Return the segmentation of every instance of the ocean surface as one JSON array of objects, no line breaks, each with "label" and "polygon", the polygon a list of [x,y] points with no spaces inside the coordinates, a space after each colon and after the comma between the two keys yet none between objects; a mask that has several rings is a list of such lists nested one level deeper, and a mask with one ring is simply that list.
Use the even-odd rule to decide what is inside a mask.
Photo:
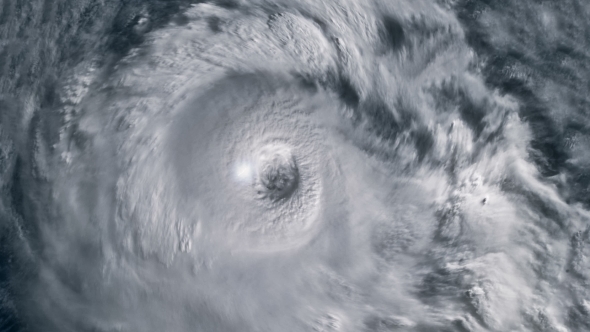
[{"label": "ocean surface", "polygon": [[64,332],[189,331],[292,332],[481,331],[590,331],[590,1],[586,0],[387,0],[217,0],[0,0],[0,332]]}]

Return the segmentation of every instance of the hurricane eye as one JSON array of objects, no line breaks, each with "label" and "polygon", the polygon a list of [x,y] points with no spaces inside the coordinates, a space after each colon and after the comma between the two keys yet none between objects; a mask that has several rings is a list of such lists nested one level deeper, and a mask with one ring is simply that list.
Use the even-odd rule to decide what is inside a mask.
[{"label": "hurricane eye", "polygon": [[299,171],[294,158],[288,148],[279,146],[268,146],[261,151],[257,161],[257,176],[255,184],[255,188],[260,198],[275,201],[287,198],[297,189],[299,178]]}]

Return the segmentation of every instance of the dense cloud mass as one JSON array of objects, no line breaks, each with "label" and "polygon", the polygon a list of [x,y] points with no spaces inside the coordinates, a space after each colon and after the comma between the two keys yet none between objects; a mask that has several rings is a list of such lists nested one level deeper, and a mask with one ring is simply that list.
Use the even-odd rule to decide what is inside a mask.
[{"label": "dense cloud mass", "polygon": [[557,4],[545,1],[395,0],[324,0],[231,1],[4,0],[0,12],[0,331],[344,331],[590,331],[590,98],[590,5],[583,1],[570,0]]}]

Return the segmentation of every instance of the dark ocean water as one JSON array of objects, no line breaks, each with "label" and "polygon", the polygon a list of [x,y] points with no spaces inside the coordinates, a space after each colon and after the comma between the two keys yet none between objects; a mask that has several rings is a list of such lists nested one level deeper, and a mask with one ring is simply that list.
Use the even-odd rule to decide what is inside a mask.
[{"label": "dark ocean water", "polygon": [[0,10],[0,331],[590,331],[590,22],[590,3],[583,1],[258,1],[118,1],[2,0]]}]

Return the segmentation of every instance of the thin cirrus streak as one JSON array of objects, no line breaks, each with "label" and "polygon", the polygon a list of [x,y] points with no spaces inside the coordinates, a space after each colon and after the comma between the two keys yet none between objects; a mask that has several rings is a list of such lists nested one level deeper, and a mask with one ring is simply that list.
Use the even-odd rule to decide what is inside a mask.
[{"label": "thin cirrus streak", "polygon": [[[91,52],[60,68],[52,105],[36,105],[35,93],[17,95],[30,107],[2,116],[2,182],[5,189],[2,200],[4,252],[11,258],[0,302],[26,331],[584,331],[590,318],[587,208],[565,198],[554,177],[545,175],[531,150],[538,141],[537,127],[524,116],[521,96],[495,88],[479,46],[467,42],[474,35],[456,1],[301,1],[202,2],[181,4],[174,13],[160,19],[146,7],[124,22],[128,36],[120,56]],[[105,1],[105,20],[115,15]],[[481,14],[484,22],[491,22],[492,14]],[[13,82],[5,78],[3,86],[6,92]]]}]

